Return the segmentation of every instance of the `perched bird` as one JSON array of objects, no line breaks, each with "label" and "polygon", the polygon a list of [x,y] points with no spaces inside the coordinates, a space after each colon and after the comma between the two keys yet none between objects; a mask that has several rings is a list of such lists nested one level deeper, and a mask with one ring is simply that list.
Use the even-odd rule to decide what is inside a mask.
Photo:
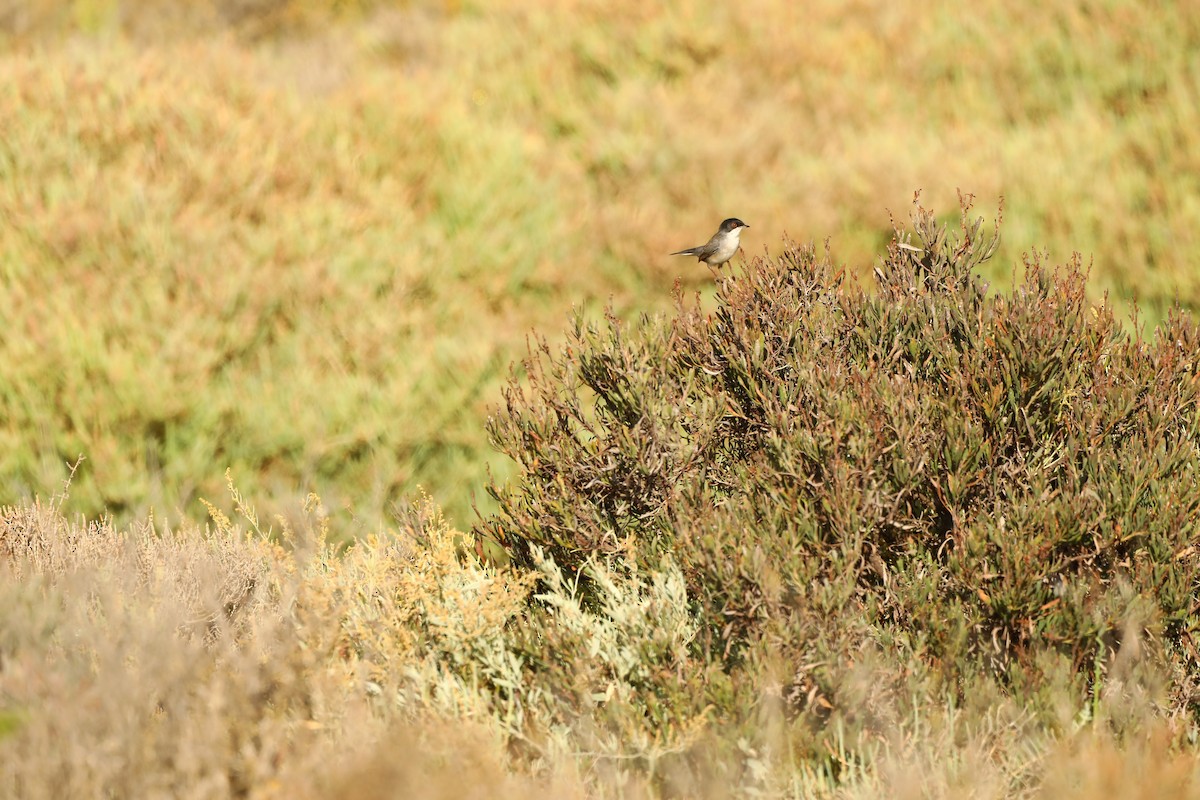
[{"label": "perched bird", "polygon": [[740,246],[740,236],[742,229],[750,227],[738,218],[728,218],[723,221],[714,235],[706,244],[670,254],[696,256],[699,261],[705,262],[710,268],[718,267],[730,260],[738,250]]}]

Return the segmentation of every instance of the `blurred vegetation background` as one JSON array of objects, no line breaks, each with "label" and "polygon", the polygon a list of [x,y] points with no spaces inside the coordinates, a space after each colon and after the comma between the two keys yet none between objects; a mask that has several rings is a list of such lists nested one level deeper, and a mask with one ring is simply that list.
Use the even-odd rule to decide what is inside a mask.
[{"label": "blurred vegetation background", "polygon": [[1200,16],[1192,3],[1046,1],[1038,4],[748,0],[739,4],[610,2],[383,2],[324,0],[0,0],[0,504],[56,493],[80,454],[67,509],[128,519],[206,517],[202,497],[228,506],[224,472],[266,513],[293,518],[310,490],[325,498],[336,535],[376,528],[393,503],[424,487],[458,524],[468,523],[490,466],[502,476],[508,465],[490,454],[483,422],[530,330],[559,331],[575,305],[629,316],[666,307],[674,284],[708,295],[712,279],[703,267],[664,254],[703,241],[726,215],[748,220],[747,251],[780,251],[783,237],[825,239],[853,273],[866,274],[918,188],[929,206],[955,210],[957,191],[973,193],[984,212],[1004,197],[1003,245],[987,277],[1007,285],[1022,253],[1037,247],[1059,262],[1076,250],[1092,261],[1090,291],[1156,322],[1172,303],[1200,306]]}]

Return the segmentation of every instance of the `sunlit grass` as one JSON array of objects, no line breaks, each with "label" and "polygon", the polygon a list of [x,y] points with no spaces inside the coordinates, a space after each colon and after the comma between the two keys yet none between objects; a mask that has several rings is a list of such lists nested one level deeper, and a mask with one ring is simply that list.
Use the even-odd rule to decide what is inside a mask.
[{"label": "sunlit grass", "polygon": [[751,222],[746,250],[779,249],[782,236],[825,239],[854,272],[868,272],[894,212],[903,216],[916,189],[935,207],[952,208],[960,188],[986,208],[1005,198],[1004,240],[991,277],[1005,282],[1023,250],[1045,247],[1057,261],[1077,250],[1093,261],[1092,291],[1140,302],[1154,321],[1172,301],[1200,305],[1200,63],[1200,18],[1181,5],[1043,3],[1018,9],[995,0],[972,5],[749,2],[727,7],[687,1],[660,8],[638,3],[308,3],[279,0],[132,4],[106,0],[0,4],[10,43],[0,58],[0,327],[0,475],[0,501],[54,492],[68,463],[85,454],[70,501],[82,511],[202,517],[201,497],[220,499],[225,468],[271,513],[294,514],[308,490],[322,492],[343,535],[376,528],[391,504],[424,486],[464,523],[489,463],[482,422],[529,330],[557,331],[573,305],[601,306],[611,298],[619,315],[664,308],[678,276],[687,290],[706,289],[708,272],[664,253],[698,242],[731,213]]}]

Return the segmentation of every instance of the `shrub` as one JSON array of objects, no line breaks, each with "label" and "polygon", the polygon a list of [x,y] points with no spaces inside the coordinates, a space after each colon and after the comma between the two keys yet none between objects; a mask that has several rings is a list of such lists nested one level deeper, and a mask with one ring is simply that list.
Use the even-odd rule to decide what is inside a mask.
[{"label": "shrub", "polygon": [[[596,559],[650,571],[678,564],[698,629],[689,646],[695,664],[708,667],[696,693],[677,701],[747,723],[762,703],[763,676],[776,676],[784,710],[820,733],[834,720],[871,729],[897,713],[915,682],[943,693],[952,703],[984,703],[1004,692],[1051,722],[1064,686],[1080,708],[1112,672],[1154,690],[1142,663],[1185,677],[1197,618],[1193,592],[1200,577],[1197,546],[1200,335],[1191,319],[1177,312],[1149,336],[1125,330],[1105,303],[1090,305],[1079,258],[1051,269],[1034,253],[1011,292],[992,292],[974,272],[997,248],[999,233],[970,218],[968,199],[956,231],[917,205],[910,230],[900,228],[877,267],[873,292],[856,288],[825,251],[793,245],[779,258],[758,258],[720,283],[713,312],[679,298],[674,318],[590,324],[577,317],[567,343],[558,351],[539,341],[526,364],[527,382],[509,385],[504,409],[488,422],[494,444],[520,466],[517,479],[490,489],[501,509],[476,527],[501,544],[516,565],[535,569],[547,553],[592,609],[604,608],[603,589],[589,575]],[[1151,698],[1194,713],[1187,679]]]},{"label": "shrub", "polygon": [[508,769],[505,735],[523,721],[496,702],[496,677],[512,672],[504,624],[522,612],[529,579],[456,556],[453,533],[437,514],[427,514],[396,537],[374,537],[340,552],[325,543],[325,509],[310,503],[311,536],[283,531],[293,547],[273,545],[260,532],[256,513],[235,490],[233,499],[250,534],[214,508],[215,530],[164,531],[152,522],[117,531],[109,519],[87,523],[66,520],[55,506],[0,507],[0,796],[30,798],[83,797],[386,797],[579,796],[571,787],[554,790]]}]

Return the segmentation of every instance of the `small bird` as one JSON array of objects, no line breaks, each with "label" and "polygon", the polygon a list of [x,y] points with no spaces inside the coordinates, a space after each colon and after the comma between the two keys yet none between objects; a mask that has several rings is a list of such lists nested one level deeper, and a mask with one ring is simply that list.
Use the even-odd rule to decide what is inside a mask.
[{"label": "small bird", "polygon": [[740,236],[742,229],[750,227],[738,218],[728,218],[721,223],[717,231],[709,241],[704,245],[675,252],[670,255],[685,255],[697,257],[699,261],[705,262],[710,268],[718,267],[726,263],[733,257],[740,247]]}]

